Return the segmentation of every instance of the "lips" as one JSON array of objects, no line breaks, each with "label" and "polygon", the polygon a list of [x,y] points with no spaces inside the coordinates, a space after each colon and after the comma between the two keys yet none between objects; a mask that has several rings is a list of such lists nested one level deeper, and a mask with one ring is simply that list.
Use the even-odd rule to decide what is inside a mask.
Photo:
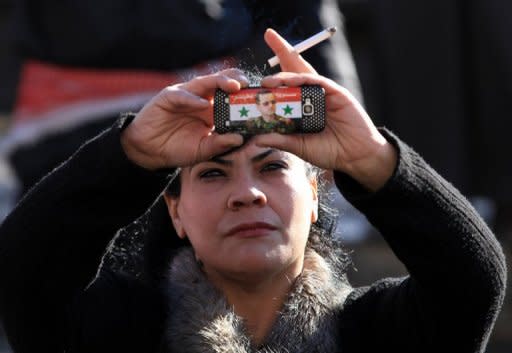
[{"label": "lips", "polygon": [[227,236],[231,236],[252,237],[267,235],[269,231],[272,231],[278,228],[268,223],[262,222],[254,222],[252,223],[246,223],[238,225],[232,228],[228,231]]}]

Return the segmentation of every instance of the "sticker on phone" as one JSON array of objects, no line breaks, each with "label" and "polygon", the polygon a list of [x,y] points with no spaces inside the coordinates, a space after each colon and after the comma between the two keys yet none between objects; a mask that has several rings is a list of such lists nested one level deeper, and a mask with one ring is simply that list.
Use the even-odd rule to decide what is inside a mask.
[{"label": "sticker on phone", "polygon": [[215,128],[218,133],[236,132],[249,135],[273,132],[285,134],[320,132],[325,126],[325,105],[324,90],[319,86],[303,86],[299,87],[289,87],[267,88],[255,87],[244,89],[234,94],[229,94],[220,90],[216,92],[214,100],[214,120]]}]

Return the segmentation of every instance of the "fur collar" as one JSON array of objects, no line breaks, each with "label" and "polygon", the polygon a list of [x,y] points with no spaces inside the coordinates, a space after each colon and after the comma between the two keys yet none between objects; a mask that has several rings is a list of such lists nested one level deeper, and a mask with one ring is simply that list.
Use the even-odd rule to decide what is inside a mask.
[{"label": "fur collar", "polygon": [[221,293],[212,286],[198,267],[191,249],[182,249],[174,259],[169,269],[166,292],[169,300],[170,315],[166,324],[163,351],[167,353],[277,353],[300,352],[332,353],[340,351],[340,344],[338,334],[338,316],[351,289],[345,280],[336,276],[332,267],[326,260],[310,249],[306,252],[305,269],[296,282],[271,332],[262,346],[253,348],[244,327],[243,320],[234,313]]}]

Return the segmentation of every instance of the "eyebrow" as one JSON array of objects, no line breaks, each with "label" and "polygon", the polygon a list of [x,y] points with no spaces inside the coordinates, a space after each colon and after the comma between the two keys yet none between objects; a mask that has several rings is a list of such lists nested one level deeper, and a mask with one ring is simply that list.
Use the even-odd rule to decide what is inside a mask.
[{"label": "eyebrow", "polygon": [[[252,163],[253,162],[258,162],[264,159],[271,154],[278,151],[275,149],[269,149],[251,158]],[[224,159],[220,157],[214,157],[209,161],[213,162],[218,163],[222,165],[232,165],[234,161],[230,160]]]}]

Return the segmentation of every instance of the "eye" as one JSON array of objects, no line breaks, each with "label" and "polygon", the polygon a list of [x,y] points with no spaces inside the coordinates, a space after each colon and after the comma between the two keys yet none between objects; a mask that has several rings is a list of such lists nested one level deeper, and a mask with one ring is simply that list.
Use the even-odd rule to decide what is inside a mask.
[{"label": "eye", "polygon": [[285,162],[269,162],[264,165],[262,169],[263,172],[268,172],[280,170],[289,168]]},{"label": "eye", "polygon": [[216,168],[212,169],[208,169],[203,171],[199,173],[199,178],[202,179],[211,179],[225,176],[225,174],[223,170]]}]

